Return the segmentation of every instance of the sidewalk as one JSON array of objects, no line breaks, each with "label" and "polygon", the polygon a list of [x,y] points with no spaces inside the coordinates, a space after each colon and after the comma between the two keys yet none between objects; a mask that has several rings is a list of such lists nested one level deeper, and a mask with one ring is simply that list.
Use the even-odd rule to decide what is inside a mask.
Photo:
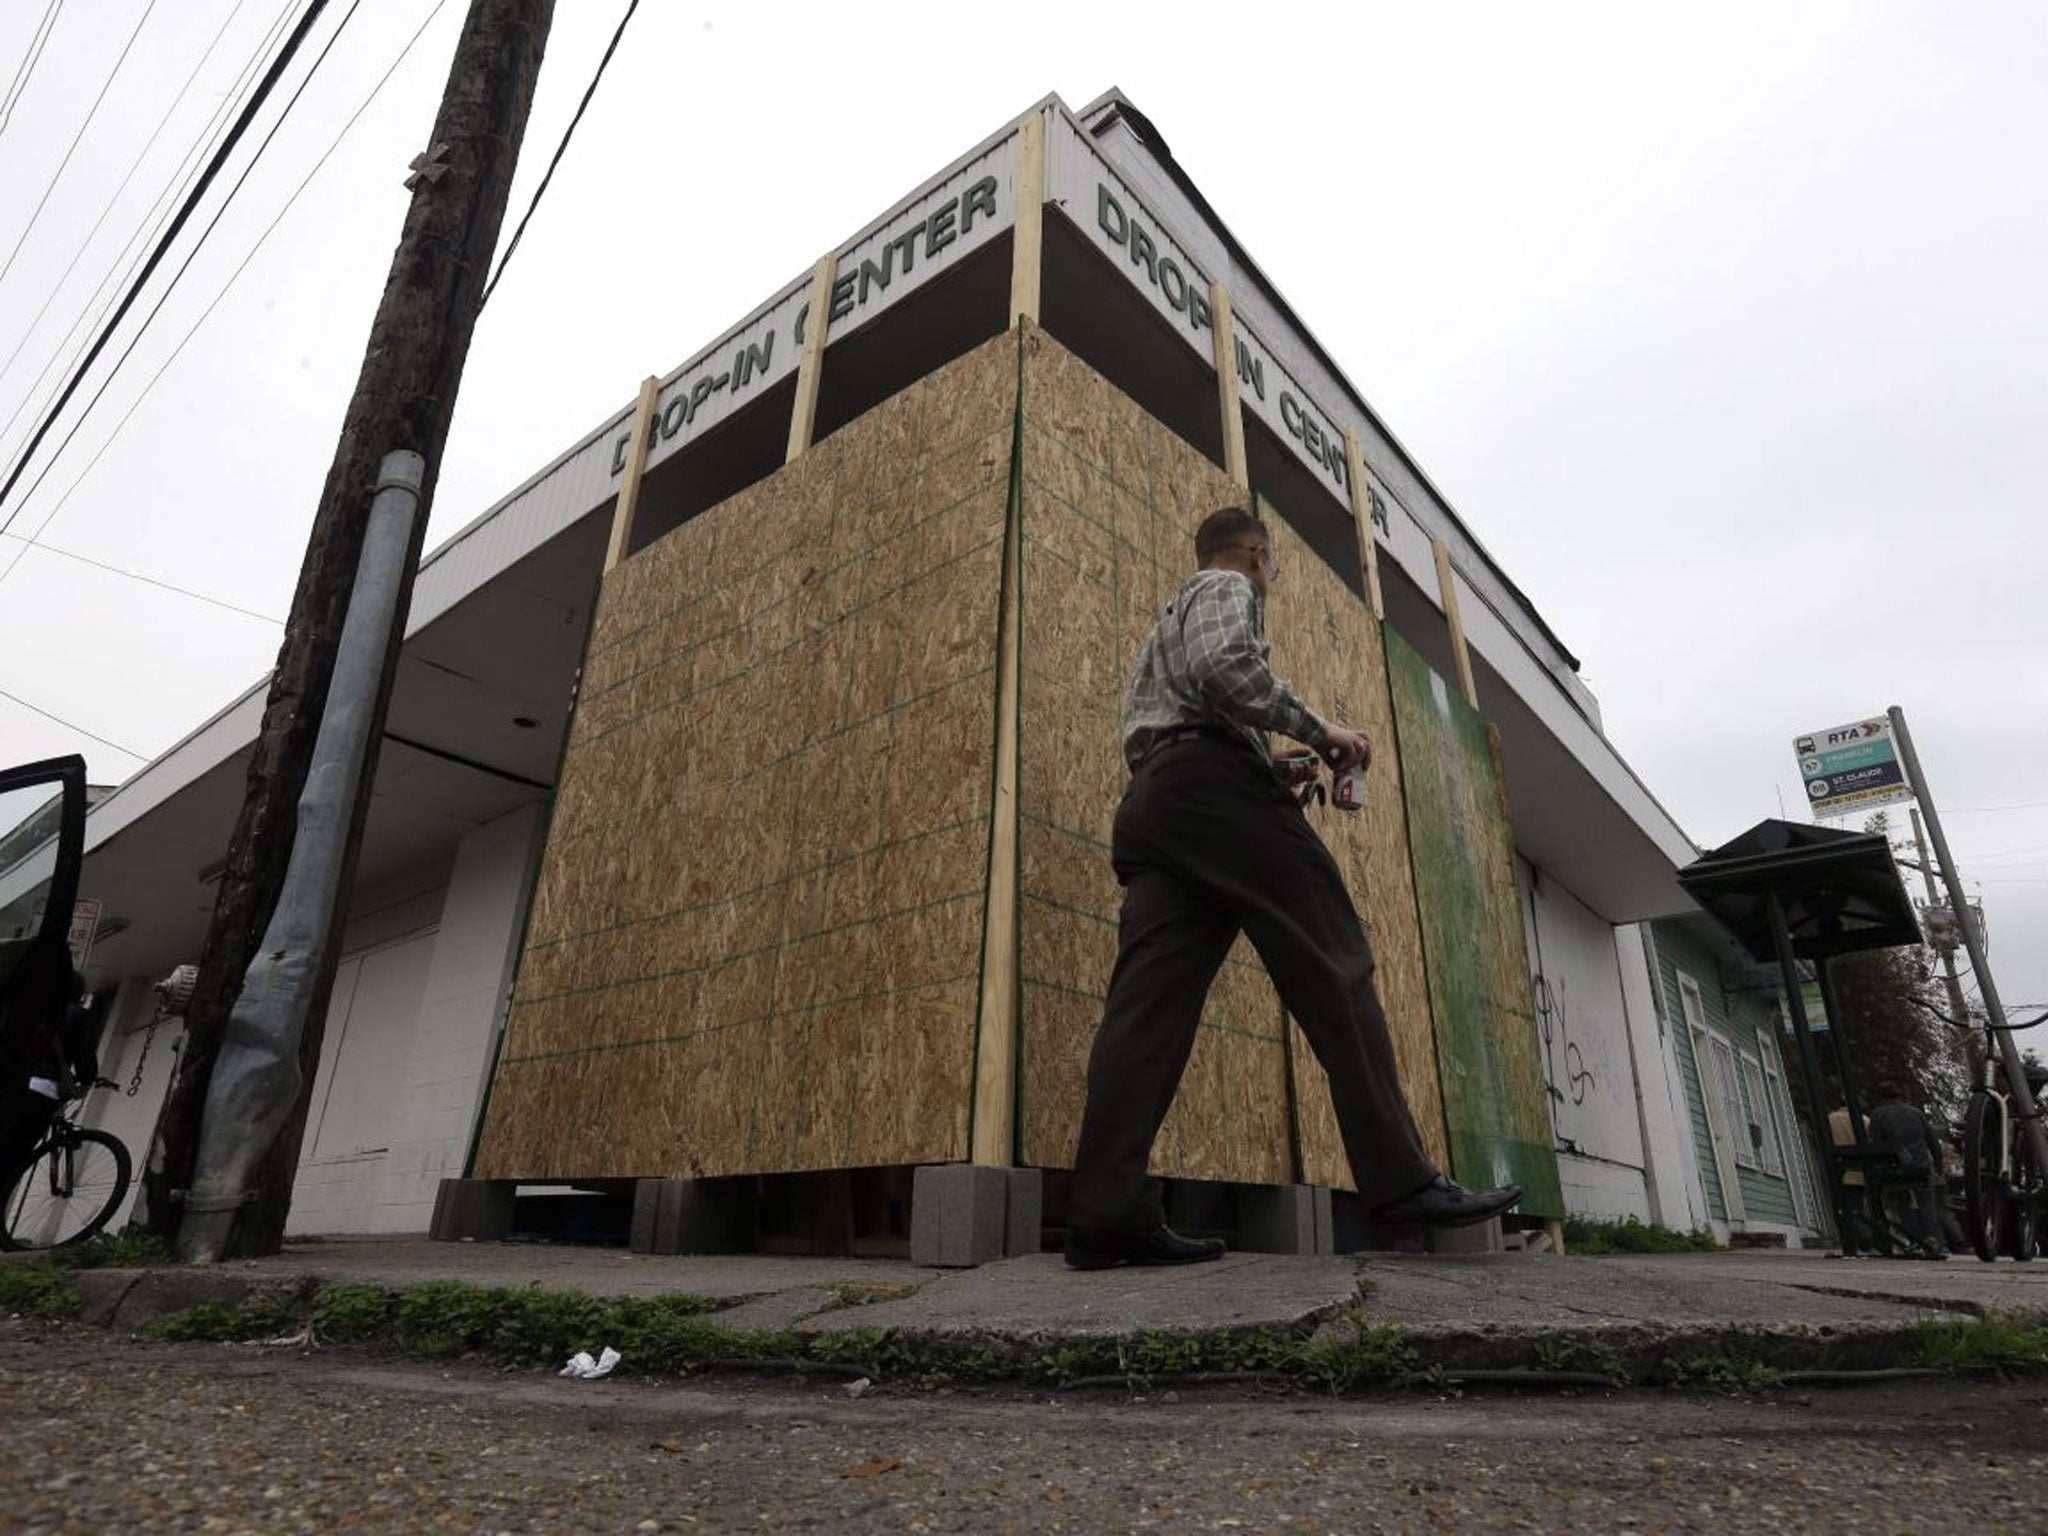
[{"label": "sidewalk", "polygon": [[87,1298],[86,1321],[129,1331],[204,1301],[231,1306],[254,1295],[336,1281],[370,1282],[398,1291],[434,1280],[642,1299],[676,1292],[729,1303],[711,1316],[725,1329],[834,1334],[873,1329],[933,1350],[979,1346],[1042,1350],[1164,1332],[1217,1339],[1253,1329],[1397,1329],[1419,1364],[1454,1371],[1518,1369],[1597,1360],[1620,1366],[1719,1352],[1778,1369],[1879,1368],[1917,1363],[1924,1321],[1996,1314],[2048,1324],[2048,1264],[1844,1260],[1815,1253],[1754,1251],[1589,1257],[1537,1255],[1295,1257],[1237,1253],[1191,1268],[1073,1273],[1052,1253],[946,1272],[887,1261],[737,1256],[660,1258],[617,1250],[531,1244],[440,1243],[406,1239],[336,1239],[295,1245],[276,1258],[191,1269],[81,1271],[74,1279]]}]

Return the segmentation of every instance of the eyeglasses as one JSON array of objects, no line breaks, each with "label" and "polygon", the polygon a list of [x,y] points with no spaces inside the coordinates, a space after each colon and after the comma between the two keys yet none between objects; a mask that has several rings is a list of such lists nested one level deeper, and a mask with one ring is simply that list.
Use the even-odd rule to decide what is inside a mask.
[{"label": "eyeglasses", "polygon": [[1269,545],[1258,541],[1252,541],[1241,546],[1245,551],[1256,556],[1268,582],[1276,580],[1279,574],[1279,568]]}]

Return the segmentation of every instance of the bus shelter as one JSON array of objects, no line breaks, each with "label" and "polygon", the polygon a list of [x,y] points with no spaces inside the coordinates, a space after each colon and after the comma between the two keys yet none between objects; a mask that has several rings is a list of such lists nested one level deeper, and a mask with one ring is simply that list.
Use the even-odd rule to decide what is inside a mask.
[{"label": "bus shelter", "polygon": [[[1854,1255],[1858,1245],[1843,1176],[1852,1167],[1865,1171],[1867,1191],[1874,1196],[1890,1159],[1868,1142],[1851,1046],[1830,977],[1829,962],[1840,955],[1923,942],[1918,920],[1884,836],[1769,819],[1706,854],[1677,874],[1681,887],[1726,928],[1755,960],[1779,967],[1812,1113],[1810,1129],[1830,1195],[1843,1252]],[[1847,1146],[1835,1147],[1824,1121],[1821,1069],[1803,996],[1800,962],[1810,963],[1827,1018],[1853,1139]],[[1883,1245],[1886,1228],[1880,1215],[1874,1226]]]}]

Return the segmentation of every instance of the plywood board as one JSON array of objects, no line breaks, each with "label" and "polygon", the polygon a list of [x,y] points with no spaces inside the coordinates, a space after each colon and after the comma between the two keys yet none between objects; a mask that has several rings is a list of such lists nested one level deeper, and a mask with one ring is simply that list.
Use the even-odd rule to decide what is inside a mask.
[{"label": "plywood board", "polygon": [[[1193,568],[1192,533],[1208,511],[1245,500],[1227,474],[1042,333],[1026,332],[1021,419],[1024,674],[1022,692],[1022,1157],[1031,1165],[1070,1166],[1085,1090],[1085,1066],[1114,953],[1120,893],[1109,868],[1109,827],[1127,777],[1120,750],[1119,722],[1128,669],[1159,610]],[[1153,1171],[1174,1176],[1268,1183],[1293,1179],[1295,1118],[1315,1128],[1313,1178],[1348,1184],[1320,1070],[1306,1055],[1294,1067],[1309,1096],[1300,1106],[1289,1099],[1286,1037],[1278,998],[1250,946],[1240,939],[1213,988],[1183,1086],[1154,1150]],[[1276,661],[1322,709],[1335,711],[1334,692],[1358,696],[1364,728],[1391,730],[1375,628],[1338,578],[1283,532],[1288,579],[1268,612],[1274,624],[1300,590],[1303,614],[1276,642]],[[1402,1046],[1429,1095],[1424,1121],[1441,1126],[1395,772],[1385,806],[1340,835],[1338,853],[1363,909],[1386,908],[1401,1017],[1413,1038]],[[1325,609],[1346,633],[1334,654],[1323,638]]]},{"label": "plywood board", "polygon": [[1389,628],[1385,642],[1453,1173],[1467,1184],[1521,1183],[1526,1193],[1521,1209],[1527,1215],[1562,1216],[1563,1206],[1547,1108],[1508,815],[1500,770],[1487,722]]},{"label": "plywood board", "polygon": [[[1430,1157],[1444,1167],[1448,1156],[1434,1036],[1404,812],[1403,779],[1378,622],[1348,584],[1283,523],[1268,515],[1281,574],[1267,602],[1267,628],[1277,671],[1309,705],[1333,721],[1364,732],[1374,747],[1363,811],[1347,813],[1326,805],[1310,808],[1309,817],[1339,865],[1374,950],[1378,996],[1386,1015],[1405,1094]],[[1354,1187],[1326,1084],[1303,1034],[1294,1026],[1290,1039],[1295,1060],[1296,1110],[1305,1181],[1342,1188]]]},{"label": "plywood board", "polygon": [[943,368],[611,570],[600,594],[504,1046],[474,1170],[479,1177],[536,1179],[714,1175],[953,1160],[966,1155],[986,877],[998,595],[1015,437],[1016,340],[1006,335]]}]

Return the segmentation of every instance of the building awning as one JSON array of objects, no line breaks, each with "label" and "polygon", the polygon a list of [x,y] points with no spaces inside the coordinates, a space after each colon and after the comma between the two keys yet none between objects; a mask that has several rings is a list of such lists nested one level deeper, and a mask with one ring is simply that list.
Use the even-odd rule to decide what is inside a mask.
[{"label": "building awning", "polygon": [[1922,936],[1912,903],[1901,881],[1886,837],[1877,833],[1856,833],[1771,819],[1762,822],[1678,872],[1679,885],[1733,934],[1752,957],[1767,963],[1776,958],[1768,902],[1774,893],[1782,908],[1793,951],[1798,958],[1813,960],[1869,949],[1922,943]]}]

